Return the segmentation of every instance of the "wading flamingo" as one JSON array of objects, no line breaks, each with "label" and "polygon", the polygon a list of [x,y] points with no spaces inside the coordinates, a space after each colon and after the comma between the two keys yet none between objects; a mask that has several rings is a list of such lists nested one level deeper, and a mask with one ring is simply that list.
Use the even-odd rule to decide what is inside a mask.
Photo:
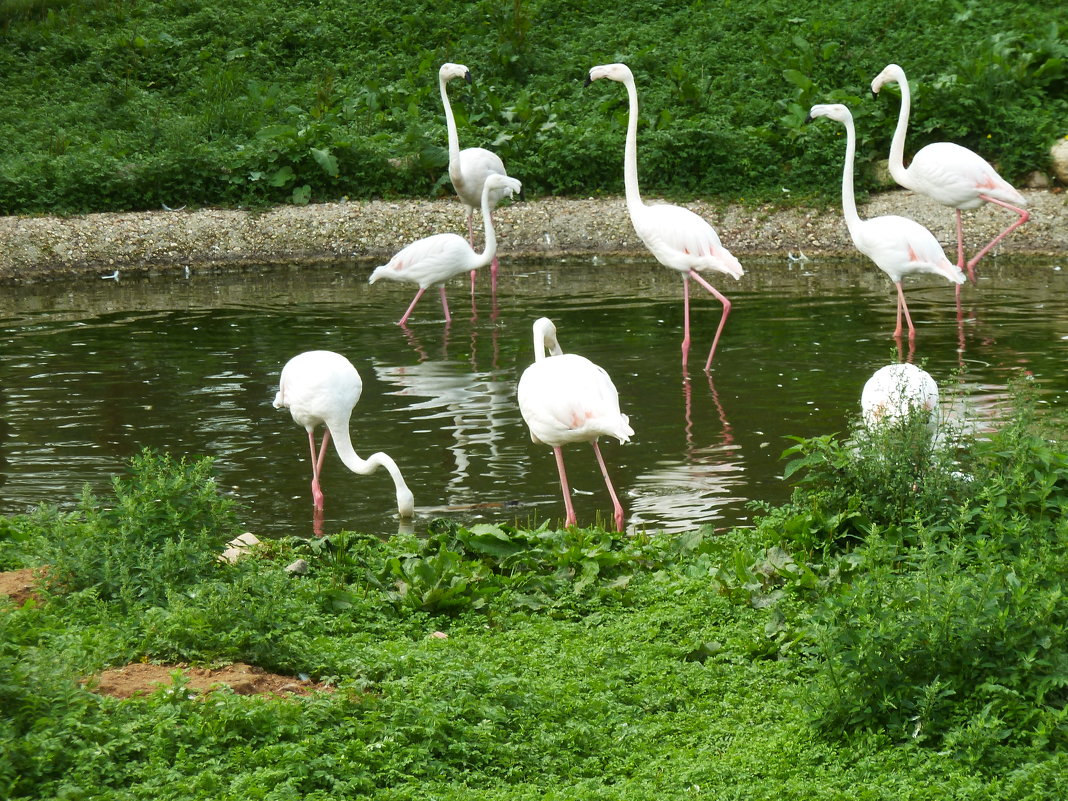
[{"label": "wading flamingo", "polygon": [[920,273],[935,273],[959,285],[965,280],[962,270],[949,261],[934,235],[922,225],[906,217],[889,215],[863,220],[858,215],[854,193],[853,176],[856,141],[855,129],[852,116],[848,108],[840,104],[818,104],[811,108],[808,120],[820,117],[828,117],[845,125],[847,135],[842,184],[842,202],[844,219],[855,246],[887,274],[895,285],[897,292],[897,322],[893,337],[900,338],[902,334],[902,312],[908,325],[910,342],[915,338],[915,329],[906,304],[901,281],[905,275]]},{"label": "wading flamingo", "polygon": [[576,525],[576,516],[572,503],[563,460],[562,446],[576,442],[591,442],[613,504],[616,529],[622,532],[624,524],[624,512],[610,479],[598,442],[600,436],[612,436],[625,444],[634,433],[626,416],[620,412],[617,390],[606,371],[586,358],[575,354],[563,354],[557,339],[555,325],[548,318],[539,318],[533,325],[535,362],[525,369],[519,381],[517,392],[520,411],[529,428],[532,441],[551,446],[555,454],[565,506],[567,526]]},{"label": "wading flamingo", "polygon": [[876,371],[866,382],[862,391],[861,402],[863,420],[868,429],[872,430],[901,421],[916,413],[925,413],[929,427],[936,424],[936,413],[939,397],[937,384],[929,373],[911,363],[900,363],[885,366]]},{"label": "wading flamingo", "polygon": [[418,301],[428,287],[439,284],[446,325],[451,321],[444,282],[461,273],[483,267],[494,258],[497,248],[497,240],[490,215],[493,199],[512,195],[521,191],[521,183],[516,179],[494,173],[486,179],[483,186],[481,208],[485,226],[485,246],[482,254],[477,254],[467,240],[454,233],[436,234],[411,243],[396,254],[387,264],[377,267],[368,279],[371,285],[380,279],[417,283],[419,288],[412,302],[397,324],[404,326]]},{"label": "wading flamingo", "polygon": [[[346,466],[355,473],[367,475],[382,467],[390,474],[395,484],[398,512],[403,519],[414,515],[414,498],[394,460],[384,453],[374,453],[365,461],[357,455],[351,443],[349,425],[351,413],[362,392],[362,382],[357,370],[346,357],[334,352],[319,350],[301,353],[288,361],[281,372],[278,392],[273,402],[274,408],[288,408],[294,421],[307,430],[312,467],[312,494],[315,511],[322,512],[324,499],[319,480],[329,440],[333,434],[336,451]],[[320,448],[316,450],[315,429],[321,424],[325,426]]]},{"label": "wading flamingo", "polygon": [[[474,248],[473,221],[474,213],[482,204],[483,188],[487,178],[493,174],[506,176],[506,170],[500,157],[487,149],[476,147],[460,150],[457,129],[446,87],[448,82],[455,78],[463,78],[469,85],[472,81],[469,69],[462,64],[446,63],[439,68],[439,87],[445,115],[447,128],[449,163],[448,171],[454,189],[466,208],[470,246]],[[491,258],[491,287],[495,295],[499,263],[494,253]],[[491,195],[491,210],[503,198],[499,195]],[[470,274],[472,295],[475,289],[476,271],[472,269]]]},{"label": "wading flamingo", "polygon": [[682,345],[682,364],[686,367],[690,342],[689,299],[689,278],[693,279],[721,302],[723,311],[705,366],[707,372],[710,368],[719,339],[731,309],[731,302],[701,276],[700,272],[711,271],[724,273],[738,279],[743,275],[743,269],[737,259],[723,247],[715,230],[702,218],[688,209],[670,204],[646,205],[641,199],[638,183],[636,138],[637,134],[638,100],[632,71],[624,64],[617,63],[592,67],[585,84],[604,78],[623,83],[627,90],[629,102],[629,116],[624,155],[624,175],[626,199],[633,226],[638,236],[661,264],[682,273],[684,292],[684,335]]},{"label": "wading flamingo", "polygon": [[[910,113],[910,91],[903,68],[891,63],[872,81],[871,90],[877,95],[881,87],[889,83],[897,83],[901,91],[901,106],[889,156],[889,170],[895,181],[904,187],[927,196],[944,205],[955,209],[956,220],[958,268],[967,270],[970,280],[975,283],[975,266],[986,253],[1011,232],[1029,220],[1029,213],[1022,207],[1026,200],[1015,188],[1002,178],[988,162],[976,153],[955,143],[943,142],[928,144],[915,154],[908,168],[903,164],[904,144]],[[986,201],[1015,212],[1019,216],[966,263],[964,253],[962,211],[980,207]]]}]

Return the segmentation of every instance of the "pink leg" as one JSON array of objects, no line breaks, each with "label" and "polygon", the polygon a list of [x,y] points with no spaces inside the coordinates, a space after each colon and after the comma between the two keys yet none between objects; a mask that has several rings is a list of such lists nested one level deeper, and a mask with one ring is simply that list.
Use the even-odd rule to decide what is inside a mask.
[{"label": "pink leg", "polygon": [[417,292],[412,302],[402,317],[398,322],[398,325],[404,326],[425,290],[422,286]]},{"label": "pink leg", "polygon": [[705,371],[708,372],[712,363],[717,345],[731,309],[731,304],[729,300],[704,279],[695,271],[691,271],[690,275],[708,291],[721,302],[723,309],[723,313],[714,338],[705,367]]},{"label": "pink leg", "polygon": [[998,199],[983,194],[979,195],[985,202],[990,202],[1017,213],[1019,217],[992,240],[974,257],[967,263],[967,267],[970,279],[974,282],[975,278],[974,268],[979,261],[984,256],[999,242],[1014,230],[1028,221],[1029,217],[1028,211]]},{"label": "pink leg", "polygon": [[962,213],[960,209],[955,209],[956,223],[956,227],[958,246],[958,256],[957,267],[963,271],[965,268],[965,260],[963,238],[963,234]]},{"label": "pink leg", "polygon": [[565,505],[566,515],[565,526],[571,526],[576,525],[577,520],[570,496],[570,491],[568,486],[561,447],[554,447],[554,451],[558,468]]},{"label": "pink leg", "polygon": [[451,324],[451,316],[447,301],[445,287],[444,284],[439,287],[441,300],[445,318],[446,325]]},{"label": "pink leg", "polygon": [[612,484],[604,461],[596,439],[592,443],[601,471],[613,502],[616,530],[621,533],[624,529],[624,511]]},{"label": "pink leg", "polygon": [[[473,234],[473,214],[469,211],[467,216],[467,220],[469,235],[469,243],[473,250],[475,246]],[[472,310],[475,311],[475,302],[476,270],[470,270],[470,276],[472,303]]]},{"label": "pink leg", "polygon": [[683,274],[684,294],[684,335],[682,343],[682,367],[684,371],[686,370],[690,343],[690,328],[689,305],[689,289],[688,276]]},{"label": "pink leg", "polygon": [[313,474],[311,487],[314,509],[323,510],[324,499],[319,480],[322,464],[329,436],[328,428],[324,433],[322,447],[317,451],[313,429],[308,431],[308,436],[312,469]]},{"label": "pink leg", "polygon": [[901,337],[902,333],[902,312],[904,313],[904,317],[907,322],[909,330],[909,340],[915,339],[915,330],[906,304],[902,286],[900,282],[895,282],[898,295],[897,324],[894,334],[895,339]]}]

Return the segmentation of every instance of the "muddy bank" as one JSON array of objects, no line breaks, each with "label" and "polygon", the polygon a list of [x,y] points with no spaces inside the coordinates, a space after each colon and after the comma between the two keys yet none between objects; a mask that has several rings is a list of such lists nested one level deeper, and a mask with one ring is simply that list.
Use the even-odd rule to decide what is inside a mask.
[{"label": "muddy bank", "polygon": [[[446,231],[467,232],[463,208],[453,196],[436,200],[377,201],[288,206],[257,212],[211,209],[85,215],[80,217],[0,217],[0,283],[24,283],[60,279],[74,275],[114,272],[150,274],[190,269],[232,271],[279,264],[317,265],[344,261],[369,266],[385,262],[399,248],[419,237]],[[523,259],[613,255],[641,255],[646,252],[632,230],[623,198],[583,199],[546,198],[510,204],[495,213],[502,254]],[[853,251],[839,209],[725,206],[696,202],[685,204],[714,224],[727,248],[744,260],[745,255],[771,255],[801,250],[810,255]],[[1003,252],[1068,253],[1068,193],[1025,189],[1032,220],[1003,242]],[[863,217],[897,213],[914,218],[931,229],[953,257],[955,235],[952,211],[911,192],[900,190],[877,195],[860,208]],[[989,205],[965,214],[966,239],[972,252],[1013,219],[1008,212]]]}]

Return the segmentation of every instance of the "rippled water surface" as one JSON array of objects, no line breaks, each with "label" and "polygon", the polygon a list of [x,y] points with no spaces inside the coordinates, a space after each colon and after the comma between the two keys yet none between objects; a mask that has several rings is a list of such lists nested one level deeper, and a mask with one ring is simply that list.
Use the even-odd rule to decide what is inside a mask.
[{"label": "rippled water surface", "polygon": [[[790,435],[809,436],[844,430],[857,411],[862,384],[875,369],[897,358],[893,339],[894,295],[885,275],[861,261],[748,262],[744,279],[717,282],[735,304],[710,377],[701,370],[721,306],[695,289],[693,352],[688,376],[679,364],[682,323],[681,279],[651,262],[503,265],[496,310],[490,301],[488,276],[480,281],[475,320],[464,281],[450,285],[454,323],[446,330],[436,294],[428,291],[405,331],[395,324],[413,294],[405,284],[366,284],[367,268],[110,280],[0,288],[0,513],[20,512],[42,502],[72,506],[86,482],[102,493],[130,455],[148,445],[179,455],[213,455],[222,486],[242,501],[246,527],[262,536],[312,533],[306,434],[285,412],[271,408],[279,373],[288,358],[307,349],[331,349],[347,355],[363,376],[364,392],[352,418],[353,441],[362,456],[381,449],[395,457],[416,497],[416,531],[440,515],[466,522],[559,520],[564,513],[552,451],[531,443],[514,398],[518,376],[532,359],[531,322],[542,314],[556,321],[562,346],[600,363],[613,378],[637,436],[626,446],[608,440],[601,446],[627,512],[627,527],[680,530],[707,522],[719,528],[749,520],[748,500],[780,501],[788,496],[779,457]],[[932,277],[906,283],[906,293],[919,331],[913,358],[935,376],[959,413],[980,421],[1002,414],[1007,382],[1024,370],[1032,374],[1049,404],[1064,404],[1068,332],[1068,266],[1057,260],[1002,261],[981,264],[979,285],[964,287],[959,317],[951,286]],[[325,532],[348,528],[386,533],[397,528],[393,487],[387,475],[354,476],[331,451],[324,470]],[[610,517],[611,506],[590,447],[577,445],[564,449],[580,525]]]}]

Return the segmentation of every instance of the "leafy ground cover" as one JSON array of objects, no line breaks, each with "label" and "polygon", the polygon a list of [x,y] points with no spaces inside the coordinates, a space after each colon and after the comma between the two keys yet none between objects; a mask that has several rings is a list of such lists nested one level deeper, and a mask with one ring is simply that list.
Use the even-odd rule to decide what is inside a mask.
[{"label": "leafy ground cover", "polygon": [[[1068,452],[1024,398],[1013,423],[988,437],[954,436],[932,449],[923,424],[796,441],[785,456],[796,493],[787,505],[762,507],[754,528],[625,538],[601,530],[437,522],[419,539],[344,532],[324,539],[270,541],[231,565],[215,557],[239,526],[239,511],[216,488],[208,462],[141,453],[105,498],[86,493],[71,512],[49,508],[0,520],[0,570],[48,565],[32,597],[0,606],[0,789],[8,798],[637,799],[1062,799],[1068,791],[1068,601],[1061,586],[1068,564]],[[215,667],[242,663],[324,687],[305,696],[246,696],[225,688],[204,696],[179,672],[173,685],[125,700],[94,692],[83,680],[110,668],[142,663]],[[298,558],[308,562],[305,573],[284,570]]]},{"label": "leafy ground cover", "polygon": [[245,205],[390,196],[415,197],[447,192],[445,134],[435,72],[446,59],[466,63],[474,75],[473,87],[451,86],[463,144],[493,147],[530,195],[619,193],[626,104],[620,86],[582,87],[582,77],[594,64],[624,60],[636,71],[642,105],[640,144],[643,185],[652,193],[754,201],[834,195],[841,155],[837,140],[802,123],[814,102],[847,102],[857,117],[861,190],[878,185],[870,164],[886,155],[899,103],[891,90],[871,99],[869,82],[889,61],[902,63],[913,84],[914,104],[909,150],[945,138],[976,149],[1014,180],[1048,166],[1048,151],[1068,116],[1068,12],[1062,2],[960,1],[896,4],[834,0],[769,0],[760,3],[623,0],[611,9],[583,0],[490,0],[461,4],[325,0],[234,0],[225,4],[170,0],[3,0],[0,4],[0,108],[0,210],[2,214],[157,209],[162,205]]}]

